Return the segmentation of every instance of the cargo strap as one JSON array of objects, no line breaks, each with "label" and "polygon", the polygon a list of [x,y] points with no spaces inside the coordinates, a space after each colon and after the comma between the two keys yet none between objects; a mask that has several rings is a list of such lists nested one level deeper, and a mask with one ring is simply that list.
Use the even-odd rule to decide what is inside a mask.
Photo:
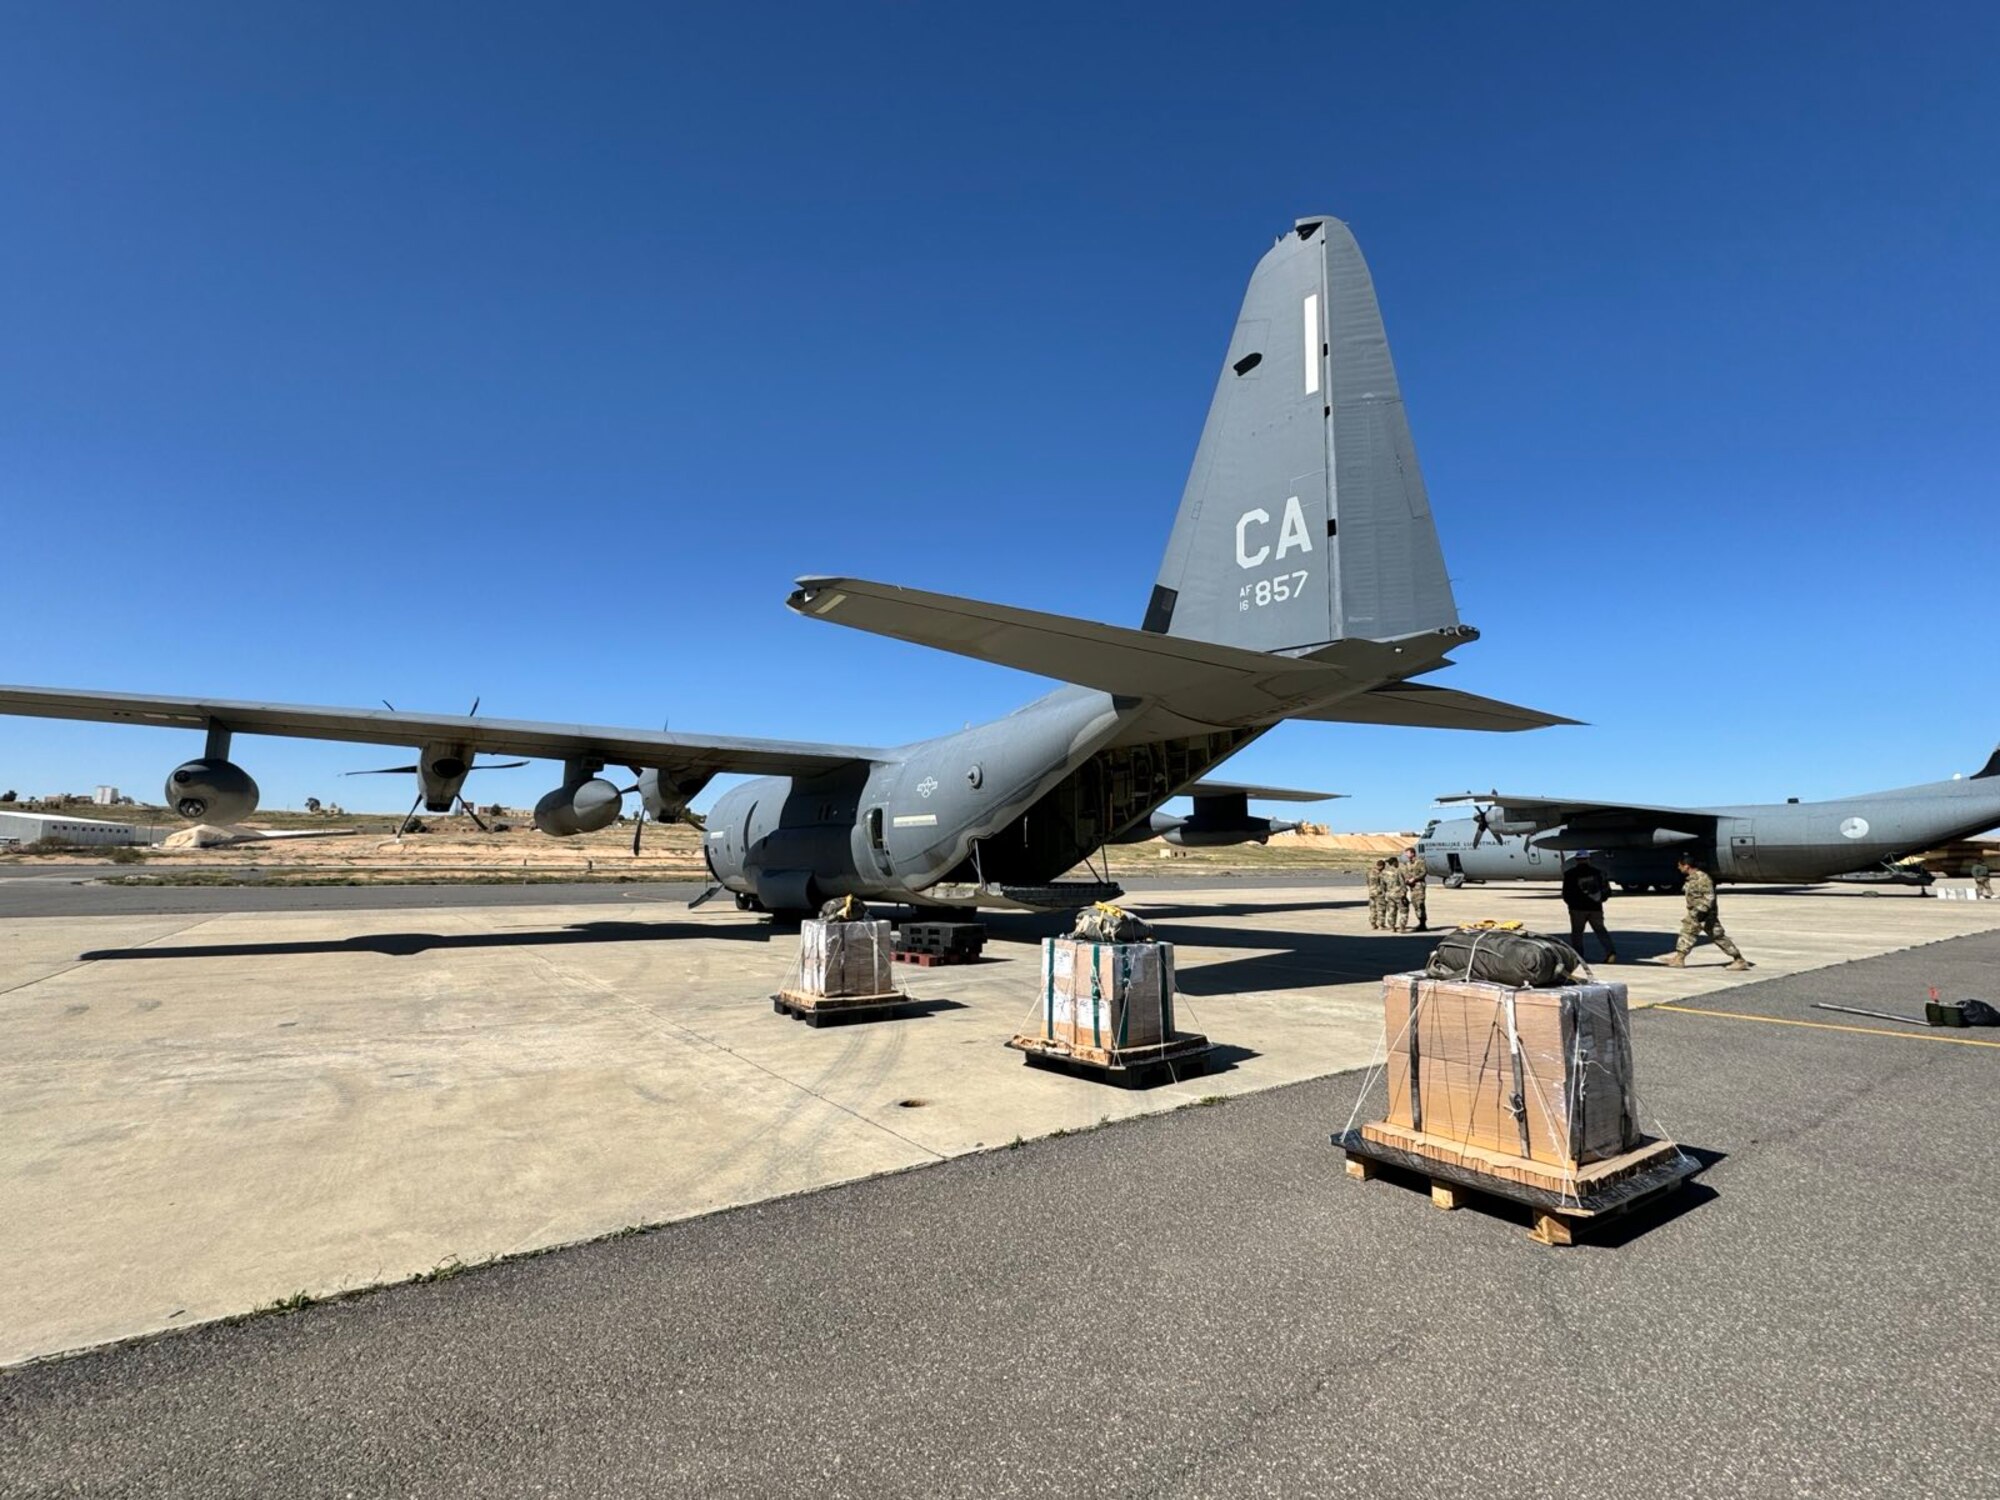
[{"label": "cargo strap", "polygon": [[1045,989],[1044,1000],[1045,1040],[1054,1042],[1054,983],[1055,957],[1054,940],[1045,938]]},{"label": "cargo strap", "polygon": [[1093,943],[1091,947],[1091,995],[1092,1047],[1101,1049],[1102,1041],[1099,1022],[1101,1002],[1100,963],[1099,965],[1100,945]]},{"label": "cargo strap", "polygon": [[1131,986],[1131,944],[1120,944],[1117,948],[1119,970],[1117,993],[1121,1001],[1116,1043],[1117,1049],[1122,1050],[1126,1047],[1129,1023]]},{"label": "cargo strap", "polygon": [[1521,1045],[1516,1022],[1515,993],[1509,989],[1505,999],[1505,1014],[1512,1071],[1512,1092],[1507,1103],[1516,1121],[1520,1145],[1520,1156],[1532,1160],[1531,1138],[1525,1101],[1525,1082]]},{"label": "cargo strap", "polygon": [[1421,1092],[1420,1059],[1420,1037],[1419,1012],[1423,997],[1422,986],[1413,980],[1409,984],[1410,1015],[1408,1024],[1409,1044],[1408,1058],[1410,1111],[1412,1120],[1412,1128],[1420,1132],[1424,1129],[1424,1121]]}]

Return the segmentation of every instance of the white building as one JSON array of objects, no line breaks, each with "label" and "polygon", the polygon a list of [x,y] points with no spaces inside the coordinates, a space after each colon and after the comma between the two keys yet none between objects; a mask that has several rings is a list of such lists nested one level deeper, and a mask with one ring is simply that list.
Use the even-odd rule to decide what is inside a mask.
[{"label": "white building", "polygon": [[93,795],[93,803],[100,806],[110,806],[117,805],[120,800],[119,789],[114,786],[100,785],[95,788]]},{"label": "white building", "polygon": [[136,845],[147,841],[134,825],[54,814],[0,811],[0,848],[31,845],[47,838],[77,845]]}]

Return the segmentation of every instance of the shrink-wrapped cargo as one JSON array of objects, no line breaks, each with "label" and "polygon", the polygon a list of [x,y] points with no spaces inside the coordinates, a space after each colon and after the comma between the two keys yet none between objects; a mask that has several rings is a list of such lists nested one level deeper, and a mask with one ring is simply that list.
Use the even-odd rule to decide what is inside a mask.
[{"label": "shrink-wrapped cargo", "polygon": [[1623,983],[1578,983],[1531,990],[1405,973],[1384,979],[1388,1122],[1456,1143],[1571,1168],[1631,1150],[1639,1141],[1626,989]]},{"label": "shrink-wrapped cargo", "polygon": [[1032,1037],[1080,1050],[1115,1051],[1160,1045],[1174,1039],[1174,975],[1171,943],[1115,943],[1054,937],[1043,943],[1040,1012]]},{"label": "shrink-wrapped cargo", "polygon": [[885,920],[855,921],[807,920],[801,924],[799,989],[811,994],[830,997],[886,994],[893,991],[891,923]]}]

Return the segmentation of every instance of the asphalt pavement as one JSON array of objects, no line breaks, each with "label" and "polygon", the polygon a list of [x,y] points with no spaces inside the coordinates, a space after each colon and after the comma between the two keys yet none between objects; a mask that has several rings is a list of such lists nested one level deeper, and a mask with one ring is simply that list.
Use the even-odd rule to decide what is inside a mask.
[{"label": "asphalt pavement", "polygon": [[1809,1008],[1815,998],[1914,1013],[1927,989],[1996,998],[2000,934],[1987,934],[1736,989],[1710,1003],[1727,1017],[1654,1009],[1633,1017],[1644,1103],[1711,1167],[1669,1205],[1630,1219],[1600,1242],[1557,1251],[1530,1242],[1524,1217],[1500,1205],[1442,1214],[1409,1182],[1348,1180],[1327,1135],[1347,1122],[1363,1078],[1347,1075],[985,1154],[330,1304],[16,1369],[0,1379],[0,1495],[1037,1495],[1682,1496],[2000,1493],[1991,1421],[2000,1357],[1990,1218],[1997,1180],[1987,1114],[2000,1057],[1991,1031],[1941,1035]]}]

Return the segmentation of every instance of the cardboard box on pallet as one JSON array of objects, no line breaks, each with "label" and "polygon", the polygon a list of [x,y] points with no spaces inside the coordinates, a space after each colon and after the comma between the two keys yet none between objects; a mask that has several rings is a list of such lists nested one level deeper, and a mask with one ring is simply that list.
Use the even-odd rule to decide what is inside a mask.
[{"label": "cardboard box on pallet", "polygon": [[891,924],[887,921],[831,922],[814,919],[802,923],[799,955],[800,989],[821,996],[877,995],[893,991]]},{"label": "cardboard box on pallet", "polygon": [[1407,974],[1384,978],[1384,1002],[1390,1122],[1461,1144],[1571,1167],[1621,1154],[1639,1143],[1626,989],[1623,983],[1579,983],[1533,990]]},{"label": "cardboard box on pallet", "polygon": [[1040,1015],[1032,1035],[1079,1049],[1111,1051],[1160,1045],[1173,1038],[1173,945],[1164,943],[1109,943],[1070,938],[1052,938],[1043,940]]}]

